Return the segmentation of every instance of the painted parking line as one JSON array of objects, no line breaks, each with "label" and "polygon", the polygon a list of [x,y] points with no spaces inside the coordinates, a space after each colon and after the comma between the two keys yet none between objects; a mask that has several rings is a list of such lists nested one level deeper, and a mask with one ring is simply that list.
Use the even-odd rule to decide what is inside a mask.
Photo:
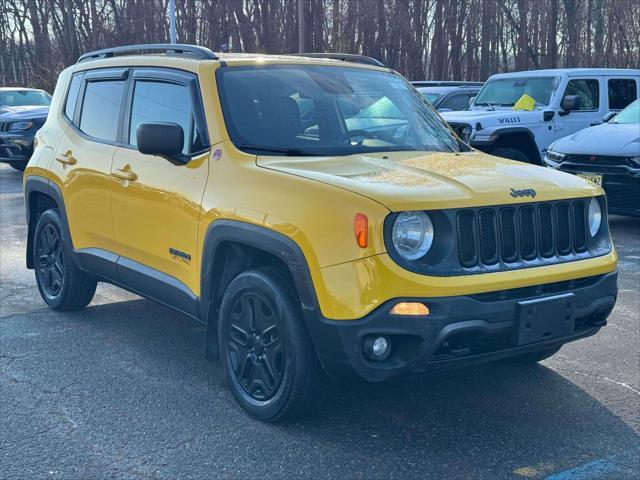
[{"label": "painted parking line", "polygon": [[633,476],[638,475],[638,469],[640,462],[640,458],[637,451],[628,451],[592,461],[565,471],[548,476],[545,480],[589,480],[635,478],[639,478]]}]

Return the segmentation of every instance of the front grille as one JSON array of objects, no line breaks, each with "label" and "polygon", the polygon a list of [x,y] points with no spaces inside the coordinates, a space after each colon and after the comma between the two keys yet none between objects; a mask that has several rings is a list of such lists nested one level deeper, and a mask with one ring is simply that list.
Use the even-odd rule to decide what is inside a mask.
[{"label": "front grille", "polygon": [[563,162],[569,162],[590,165],[588,164],[611,166],[634,166],[630,159],[626,157],[618,156],[590,155],[569,154],[564,157]]},{"label": "front grille", "polygon": [[5,132],[9,130],[11,123],[12,122],[0,122],[0,132]]},{"label": "front grille", "polygon": [[584,252],[587,247],[586,231],[587,233],[585,200],[580,199],[575,201],[525,204],[519,206],[485,207],[478,209],[467,209],[459,211],[456,217],[457,225],[457,243],[460,264],[465,268],[495,265],[499,263],[505,264],[557,257],[568,257],[576,253]]}]

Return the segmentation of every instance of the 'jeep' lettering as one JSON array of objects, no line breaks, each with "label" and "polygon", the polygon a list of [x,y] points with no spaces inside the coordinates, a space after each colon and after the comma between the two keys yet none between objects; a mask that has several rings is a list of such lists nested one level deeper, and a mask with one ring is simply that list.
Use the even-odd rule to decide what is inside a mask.
[{"label": "'jeep' lettering", "polygon": [[505,124],[520,123],[520,118],[517,116],[512,116],[510,117],[506,117],[498,118],[499,123],[501,124]]},{"label": "'jeep' lettering", "polygon": [[527,197],[535,198],[536,196],[536,191],[533,189],[523,189],[519,190],[511,188],[510,192],[511,196],[515,198],[520,197]]}]

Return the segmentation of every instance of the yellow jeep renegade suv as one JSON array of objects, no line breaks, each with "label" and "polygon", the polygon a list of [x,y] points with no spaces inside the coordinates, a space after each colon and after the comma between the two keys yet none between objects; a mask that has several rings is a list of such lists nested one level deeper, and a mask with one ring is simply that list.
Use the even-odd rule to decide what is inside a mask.
[{"label": "yellow jeep renegade suv", "polygon": [[371,381],[505,358],[531,363],[554,354],[564,343],[595,334],[605,323],[617,297],[616,256],[608,229],[605,198],[599,186],[572,175],[489,156],[464,145],[404,78],[369,58],[350,56],[268,56],[231,54],[219,57],[205,47],[147,44],[88,53],[60,74],[48,119],[37,135],[37,147],[24,176],[28,225],[27,267],[34,269],[42,298],[53,310],[81,309],[91,301],[98,281],[110,282],[171,307],[207,324],[206,349],[209,358],[220,358],[230,389],[242,408],[259,419],[273,421],[304,412],[324,374]]}]

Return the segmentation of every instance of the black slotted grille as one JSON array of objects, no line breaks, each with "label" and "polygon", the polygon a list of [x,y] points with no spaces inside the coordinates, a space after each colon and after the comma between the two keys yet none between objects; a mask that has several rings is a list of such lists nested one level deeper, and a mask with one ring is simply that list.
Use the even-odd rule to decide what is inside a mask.
[{"label": "black slotted grille", "polygon": [[491,266],[499,263],[506,264],[522,261],[531,261],[542,258],[563,257],[586,251],[586,212],[585,201],[581,199],[569,202],[529,204],[503,207],[484,207],[480,209],[467,209],[459,211],[456,217],[458,254],[462,267]]}]

